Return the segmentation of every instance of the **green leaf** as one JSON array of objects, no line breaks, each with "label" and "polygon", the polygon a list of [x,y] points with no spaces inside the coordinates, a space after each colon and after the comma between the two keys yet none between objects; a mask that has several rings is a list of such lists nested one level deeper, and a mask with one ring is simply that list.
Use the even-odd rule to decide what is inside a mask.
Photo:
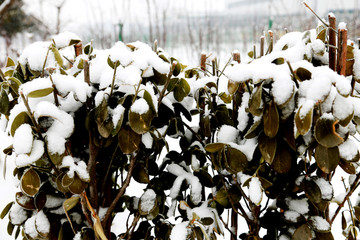
[{"label": "green leaf", "polygon": [[148,79],[152,80],[150,81],[157,85],[163,85],[168,81],[168,77],[167,74],[164,74],[160,73],[153,68],[154,75]]},{"label": "green leaf", "polygon": [[262,92],[263,88],[263,84],[260,84],[252,94],[249,100],[248,107],[249,105],[249,112],[253,114],[255,116],[260,116],[263,112]]},{"label": "green leaf", "polygon": [[14,119],[12,123],[10,132],[13,137],[15,133],[15,132],[19,126],[25,123],[31,123],[31,120],[27,112],[20,112]]},{"label": "green leaf", "polygon": [[231,103],[232,100],[231,95],[229,95],[223,92],[222,92],[218,95],[222,101],[227,104],[230,103]]},{"label": "green leaf", "polygon": [[179,81],[179,78],[171,78],[169,81],[169,83],[167,87],[167,91],[170,92],[174,90],[177,85]]},{"label": "green leaf", "polygon": [[14,236],[14,239],[18,239],[18,235],[19,237],[21,227],[19,226],[17,226],[17,228],[16,232]]},{"label": "green leaf", "polygon": [[82,41],[79,39],[72,39],[69,41],[69,45],[68,46],[74,45]]},{"label": "green leaf", "polygon": [[74,177],[71,178],[67,175],[69,174],[64,174],[61,180],[61,185],[65,187],[69,187],[74,181]]},{"label": "green leaf", "polygon": [[136,164],[133,170],[133,176],[134,180],[140,183],[148,183],[150,182],[149,175],[148,171],[143,163]]},{"label": "green leaf", "polygon": [[357,220],[360,221],[360,207],[359,206],[355,206],[353,207],[354,211],[354,214]]},{"label": "green leaf", "polygon": [[41,180],[39,175],[36,171],[31,168],[24,173],[21,179],[21,188],[22,192],[29,196],[35,196],[38,192],[40,188],[41,184]]},{"label": "green leaf", "polygon": [[210,143],[212,144],[208,144],[205,146],[205,150],[208,152],[213,153],[221,151],[224,149],[225,145],[224,143]]},{"label": "green leaf", "polygon": [[228,146],[226,149],[226,154],[225,161],[226,169],[231,173],[235,174],[246,170],[248,165],[248,161],[246,155],[238,149],[234,148]]},{"label": "green leaf", "polygon": [[300,112],[302,108],[302,105],[297,112],[295,116],[295,121],[296,127],[298,131],[301,135],[304,135],[308,133],[311,128],[312,124],[313,112],[313,108],[310,109],[306,114],[304,118],[301,118],[300,116]]},{"label": "green leaf", "polygon": [[64,176],[65,174],[66,176],[66,172],[62,172],[57,176],[56,181],[56,185],[58,190],[64,193],[67,193],[69,191],[68,187],[63,186],[62,184],[62,180]]},{"label": "green leaf", "polygon": [[47,196],[45,192],[44,191],[40,191],[35,197],[34,201],[36,209],[38,212],[42,210],[45,206],[47,200]]},{"label": "green leaf", "polygon": [[325,42],[326,34],[326,30],[328,29],[325,28],[321,30],[317,35],[316,39],[319,39],[323,42]]},{"label": "green leaf", "polygon": [[107,58],[107,62],[109,66],[113,69],[115,69],[115,64],[111,59],[109,54],[109,57]]},{"label": "green leaf", "polygon": [[[342,230],[345,230],[347,226],[347,223],[346,219],[344,215],[344,211],[342,211],[342,219],[341,217]],[[358,219],[358,220],[360,219],[356,216]]]},{"label": "green leaf", "polygon": [[81,58],[79,61],[79,62],[77,66],[78,69],[84,69],[84,60]]},{"label": "green leaf", "polygon": [[200,119],[200,124],[199,122],[200,130],[205,137],[210,137],[211,135],[211,125],[210,116],[208,115],[206,116],[202,116]]},{"label": "green leaf", "polygon": [[118,135],[118,143],[121,150],[124,154],[130,154],[137,150],[141,142],[141,135],[140,135],[133,131],[130,127],[126,126],[124,126],[120,131]]},{"label": "green leaf", "polygon": [[38,98],[46,96],[50,94],[54,91],[54,88],[50,87],[52,88],[47,88],[35,90],[29,93],[28,93],[27,97],[32,98]]},{"label": "green leaf", "polygon": [[259,149],[263,157],[267,163],[271,165],[275,156],[276,151],[277,147],[277,142],[276,138],[270,138],[268,137],[264,134],[260,134],[259,138],[258,139],[258,143]]},{"label": "green leaf", "polygon": [[237,92],[238,89],[240,85],[240,82],[237,82],[230,80],[228,82],[228,90],[230,95],[232,95]]},{"label": "green leaf", "polygon": [[16,195],[16,202],[22,207],[28,210],[34,210],[36,209],[35,205],[34,198],[30,197],[25,194],[21,192],[17,192]]},{"label": "green leaf", "polygon": [[289,171],[291,167],[292,158],[291,154],[286,146],[287,145],[277,143],[277,149],[272,163],[271,166],[276,172],[281,173],[285,173]]},{"label": "green leaf", "polygon": [[69,187],[70,192],[74,194],[81,194],[84,190],[86,187],[86,183],[81,180],[77,175],[78,174],[76,174],[75,173],[74,180]]},{"label": "green leaf", "polygon": [[180,102],[189,94],[190,90],[190,86],[186,80],[182,78],[180,80],[175,87],[173,92],[174,94],[174,98],[179,102]]},{"label": "green leaf", "polygon": [[173,71],[173,74],[175,77],[179,75],[181,71],[181,64],[178,62],[177,62]]},{"label": "green leaf", "polygon": [[246,139],[250,139],[255,137],[259,135],[259,134],[262,130],[262,121],[260,120],[255,122],[254,122],[250,128],[245,135],[245,136]]},{"label": "green leaf", "polygon": [[297,228],[293,235],[291,240],[311,240],[312,238],[312,234],[311,230],[306,223]]},{"label": "green leaf", "polygon": [[151,124],[151,122],[154,116],[151,110],[149,109],[146,113],[142,114],[140,114],[136,112],[131,111],[131,109],[130,109],[128,117],[130,126],[132,130],[138,134],[142,134],[148,132],[150,128]]},{"label": "green leaf", "polygon": [[271,62],[274,64],[279,65],[284,64],[285,61],[284,58],[280,57],[275,59]]},{"label": "green leaf", "polygon": [[10,86],[14,91],[14,92],[18,93],[18,90],[21,84],[22,84],[20,80],[14,77],[9,77],[8,80]]},{"label": "green leaf", "polygon": [[337,167],[340,161],[339,147],[328,148],[318,144],[318,145],[315,150],[315,159],[318,166],[322,171],[329,174],[330,173]]},{"label": "green leaf", "polygon": [[185,71],[185,78],[193,78],[195,75],[197,80],[199,78],[199,74],[197,70],[198,69],[189,69]]},{"label": "green leaf", "polygon": [[264,128],[264,132],[267,136],[271,138],[275,137],[278,131],[279,127],[279,116],[277,108],[273,100],[270,103],[266,105],[264,112],[263,118]]},{"label": "green leaf", "polygon": [[61,164],[62,160],[65,155],[65,153],[61,154],[62,155],[56,154],[58,153],[52,154],[48,149],[48,154],[52,163],[55,163],[53,164],[57,165]]},{"label": "green leaf", "polygon": [[321,117],[316,121],[315,130],[314,136],[318,143],[322,145],[323,147],[332,148],[337,146],[341,144],[344,140],[336,131],[338,122],[338,120],[333,120],[335,119]]},{"label": "green leaf", "polygon": [[86,55],[90,55],[93,51],[93,48],[91,43],[87,44],[84,48],[84,52]]},{"label": "green leaf", "polygon": [[200,183],[206,187],[210,187],[208,188],[214,187],[214,182],[212,177],[206,170],[200,169],[201,170],[197,171],[194,172],[194,176],[195,176],[199,179]]},{"label": "green leaf", "polygon": [[56,61],[61,68],[63,65],[63,60],[61,56],[61,55],[56,47],[52,46],[51,49],[51,50],[53,53]]},{"label": "green leaf", "polygon": [[7,227],[7,231],[10,236],[12,235],[13,231],[15,226],[9,221]]},{"label": "green leaf", "polygon": [[205,218],[201,218],[200,221],[203,225],[210,225],[214,223],[214,219],[210,217],[203,217]]},{"label": "green leaf", "polygon": [[144,94],[143,97],[149,106],[152,112],[155,114],[156,112],[152,96],[151,95],[148,91],[144,90]]},{"label": "green leaf", "polygon": [[7,204],[2,211],[0,217],[1,219],[5,219],[3,218],[7,215],[11,208],[14,203],[15,202],[11,202]]},{"label": "green leaf", "polygon": [[73,208],[79,203],[80,199],[80,197],[78,196],[74,196],[76,197],[71,197],[67,199],[63,202],[63,207],[65,211],[66,212],[70,211]]},{"label": "green leaf", "polygon": [[348,161],[343,159],[340,159],[339,165],[346,173],[351,174],[356,174],[356,168],[353,162]]},{"label": "green leaf", "polygon": [[108,105],[106,99],[104,98],[98,107],[95,108],[95,120],[97,124],[97,128],[99,133],[102,137],[107,138],[109,137],[113,129],[114,128],[113,123],[109,118],[108,109]]},{"label": "green leaf", "polygon": [[9,115],[9,103],[10,103],[8,95],[6,91],[2,88],[1,87],[0,98],[0,113],[5,115]]},{"label": "green leaf", "polygon": [[13,58],[7,57],[7,60],[5,65],[6,69],[7,67],[11,67],[15,66],[15,62],[11,59]]},{"label": "green leaf", "polygon": [[217,202],[224,207],[227,208],[231,207],[231,204],[228,198],[228,195],[225,189],[223,188],[220,189],[220,190],[216,192],[215,199],[216,203]]},{"label": "green leaf", "polygon": [[305,192],[306,196],[311,202],[316,203],[320,203],[322,199],[322,195],[320,187],[312,180],[310,180],[305,182]]}]

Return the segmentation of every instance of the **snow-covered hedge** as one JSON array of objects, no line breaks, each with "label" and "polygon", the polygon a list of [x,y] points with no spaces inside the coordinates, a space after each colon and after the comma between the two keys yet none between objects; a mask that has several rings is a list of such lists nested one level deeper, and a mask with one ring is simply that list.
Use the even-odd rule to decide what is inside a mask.
[{"label": "snow-covered hedge", "polygon": [[[304,32],[292,32],[283,36],[265,56],[242,62],[230,61],[223,67],[215,60],[209,62],[212,70],[184,65],[155,45],[153,49],[142,42],[126,44],[118,42],[111,49],[97,50],[89,43],[82,48],[81,41],[75,34],[64,33],[54,37],[52,41],[34,43],[25,49],[17,62],[10,59],[1,73],[0,113],[11,140],[4,152],[16,162],[14,173],[20,188],[14,199],[2,212],[1,217],[9,216],[9,235],[17,225],[16,237],[21,231],[26,239],[36,239],[125,239],[221,239],[224,234],[234,239],[274,239],[278,237],[282,239],[332,239],[331,226],[338,213],[330,212],[329,205],[336,205],[340,210],[359,182],[360,176],[357,172],[359,152],[354,136],[359,130],[360,119],[359,78],[360,53],[351,42],[347,48],[347,76],[340,75],[328,67],[328,27],[321,25],[316,29]],[[341,168],[353,178],[346,190],[346,197],[335,201],[331,177]],[[346,236],[358,230],[359,207],[349,205],[352,219],[347,222],[343,214],[343,228]],[[116,214],[130,214],[128,221],[124,220],[121,232],[113,227]],[[138,182],[138,196],[127,195],[126,190],[132,186],[131,180]],[[247,223],[247,230],[242,227],[238,218],[243,218]]]}]

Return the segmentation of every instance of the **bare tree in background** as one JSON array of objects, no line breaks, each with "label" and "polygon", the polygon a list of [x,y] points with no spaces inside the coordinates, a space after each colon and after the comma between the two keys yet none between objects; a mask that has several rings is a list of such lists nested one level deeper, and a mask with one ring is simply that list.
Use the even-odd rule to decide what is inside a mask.
[{"label": "bare tree in background", "polygon": [[151,7],[150,0],[146,0],[147,5],[148,17],[149,33],[149,42],[152,43],[153,41],[153,29],[152,22]]},{"label": "bare tree in background", "polygon": [[57,11],[57,17],[56,30],[56,34],[59,34],[60,32],[61,20],[60,16],[61,14],[61,10],[64,5],[66,1],[67,0],[63,0],[56,5]]}]

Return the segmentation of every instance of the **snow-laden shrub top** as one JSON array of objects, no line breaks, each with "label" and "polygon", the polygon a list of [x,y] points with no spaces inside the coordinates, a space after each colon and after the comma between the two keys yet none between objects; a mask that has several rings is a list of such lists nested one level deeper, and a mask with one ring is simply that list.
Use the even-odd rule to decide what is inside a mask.
[{"label": "snow-laden shrub top", "polygon": [[[331,239],[331,225],[334,219],[329,213],[329,205],[335,196],[331,181],[337,167],[349,174],[356,174],[359,151],[353,136],[357,133],[360,116],[358,92],[359,52],[352,44],[348,45],[348,62],[346,76],[339,75],[328,67],[327,27],[320,26],[304,33],[294,32],[285,35],[275,44],[271,53],[240,63],[232,60],[221,69],[216,59],[212,61],[212,71],[184,65],[155,45],[154,49],[141,42],[126,44],[118,42],[111,49],[97,50],[89,42],[82,50],[83,54],[75,54],[81,47],[81,40],[73,33],[64,33],[54,37],[52,41],[34,43],[26,48],[16,63],[10,58],[1,76],[0,110],[3,121],[7,121],[6,131],[12,141],[4,152],[13,158],[17,167],[13,173],[19,178],[20,191],[16,195],[16,200],[5,208],[2,218],[9,212],[9,226],[22,228],[27,239],[71,239],[111,239],[118,233],[122,238],[147,239],[151,236],[161,239],[219,239],[228,229],[233,238],[259,239],[259,229],[267,229],[264,239],[271,239],[276,236],[298,239],[304,236]],[[127,214],[133,216],[133,224],[127,224],[121,232],[111,227],[116,214]],[[140,196],[128,196],[125,191],[131,184],[131,179],[143,184]],[[247,222],[249,231],[239,228],[235,215],[243,217]],[[231,211],[233,222],[228,224],[224,220],[226,211]],[[356,177],[350,188],[356,185],[360,178]]]}]

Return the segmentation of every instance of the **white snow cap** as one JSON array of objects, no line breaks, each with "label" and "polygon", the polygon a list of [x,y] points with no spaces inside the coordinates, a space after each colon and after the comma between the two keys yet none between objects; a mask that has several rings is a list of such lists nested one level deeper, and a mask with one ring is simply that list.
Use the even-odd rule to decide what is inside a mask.
[{"label": "white snow cap", "polygon": [[252,177],[249,183],[249,195],[251,202],[258,206],[260,205],[262,198],[263,192],[261,183],[258,177]]},{"label": "white snow cap", "polygon": [[47,145],[49,152],[54,154],[56,153],[61,154],[65,152],[65,146],[66,138],[70,137],[74,129],[74,121],[71,115],[61,110],[52,103],[43,101],[38,104],[36,108],[34,116],[38,121],[38,118],[46,116],[54,119],[54,122],[44,135],[46,135]]},{"label": "white snow cap", "polygon": [[54,42],[57,48],[62,48],[66,47],[70,45],[71,41],[81,41],[81,40],[75,33],[69,32],[66,31],[54,36],[53,39]]},{"label": "white snow cap", "polygon": [[239,133],[239,131],[235,128],[233,126],[227,125],[222,125],[218,133],[218,142],[225,143],[232,142],[236,142],[236,138],[238,137]]},{"label": "white snow cap", "polygon": [[15,132],[14,136],[13,143],[14,150],[16,154],[26,154],[30,153],[32,148],[33,142],[33,136],[31,126],[28,124],[22,124]]},{"label": "white snow cap", "polygon": [[177,177],[171,189],[170,190],[170,197],[174,199],[178,196],[182,182],[186,179],[187,183],[191,185],[191,198],[194,204],[198,204],[201,200],[201,194],[202,186],[198,178],[192,174],[188,172],[187,172],[180,166],[176,164],[169,164],[167,168],[168,171],[173,174]]},{"label": "white snow cap", "polygon": [[346,28],[346,23],[344,22],[340,22],[338,26],[339,30],[345,30]]},{"label": "white snow cap", "polygon": [[50,67],[55,67],[56,63],[54,55],[52,51],[47,52],[51,44],[50,42],[34,42],[26,47],[19,58],[19,63],[20,63],[25,66],[27,63],[31,70],[38,71],[42,71],[46,56],[47,56],[47,58],[45,68]]},{"label": "white snow cap", "polygon": [[89,181],[90,179],[89,173],[87,171],[87,167],[84,161],[80,161],[80,159],[71,157],[72,156],[65,156],[62,161],[60,168],[69,168],[69,170],[67,173],[67,175],[71,178],[73,178],[75,173],[84,181]]},{"label": "white snow cap", "polygon": [[188,228],[189,221],[185,221],[178,224],[177,224],[172,228],[170,236],[170,240],[186,240],[188,235],[190,234],[190,228]]},{"label": "white snow cap", "polygon": [[149,109],[149,106],[145,99],[141,98],[140,98],[136,100],[131,107],[130,111],[137,113],[141,115],[146,113]]},{"label": "white snow cap", "polygon": [[140,208],[143,212],[148,213],[154,208],[156,201],[156,193],[151,189],[147,189],[143,194],[140,199],[139,204],[140,202]]}]

